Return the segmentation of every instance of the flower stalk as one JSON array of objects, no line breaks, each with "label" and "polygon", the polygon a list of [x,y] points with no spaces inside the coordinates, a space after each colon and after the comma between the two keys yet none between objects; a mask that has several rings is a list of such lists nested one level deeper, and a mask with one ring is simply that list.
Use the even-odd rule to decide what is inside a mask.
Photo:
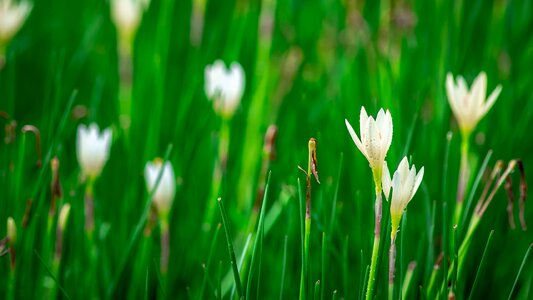
[{"label": "flower stalk", "polygon": [[94,191],[93,193],[94,188],[94,184],[95,178],[91,176],[87,178],[87,181],[85,187],[84,200],[85,222],[85,230],[90,240],[91,239],[94,231]]},{"label": "flower stalk", "polygon": [[[222,60],[216,60],[213,64],[205,67],[204,74],[204,90],[207,97],[212,103],[214,111],[221,118],[221,126],[219,130],[218,150],[214,165],[212,183],[210,195],[208,199],[215,199],[220,195],[223,176],[225,172],[227,159],[229,150],[230,134],[230,122],[239,106],[244,92],[245,82],[245,75],[244,70],[239,63],[233,62],[228,69]],[[210,200],[205,213],[202,227],[206,231],[210,230],[217,204]]]},{"label": "flower stalk", "polygon": [[[160,229],[161,256],[160,257],[160,270],[162,275],[166,275],[168,270],[169,250],[169,215],[173,202],[175,194],[175,177],[172,165],[169,161],[163,163],[163,159],[157,158],[152,162],[147,162],[145,169],[145,178],[148,192],[151,192],[152,198],[152,203],[157,213],[159,219]],[[160,181],[157,180],[160,175]]]},{"label": "flower stalk", "polygon": [[376,198],[374,208],[375,217],[374,234],[374,238],[370,270],[366,293],[366,300],[373,299],[373,296],[378,258],[379,253],[382,212],[382,173],[386,155],[391,145],[393,130],[391,112],[380,109],[375,119],[368,115],[364,107],[362,107],[360,113],[360,137],[356,134],[349,122],[345,120],[346,126],[356,146],[363,154],[367,159],[372,170],[375,186]]},{"label": "flower stalk", "polygon": [[388,200],[392,189],[393,190],[390,207],[391,225],[391,243],[389,251],[389,291],[388,295],[390,300],[393,299],[396,250],[395,242],[399,228],[402,216],[407,206],[420,186],[424,173],[424,166],[417,173],[416,168],[413,164],[410,169],[407,157],[404,157],[400,163],[391,180],[390,175],[386,162],[383,165],[383,174],[382,179],[383,191],[387,200]]},{"label": "flower stalk", "polygon": [[469,142],[470,132],[462,131],[461,154],[460,167],[456,200],[456,205],[454,215],[454,224],[458,224],[461,218],[463,210],[463,206],[465,197],[467,184],[470,177],[470,167],[468,162],[469,146]]},{"label": "flower stalk", "polygon": [[[219,131],[217,153],[214,164],[210,194],[209,199],[216,199],[221,193],[222,182],[225,172],[229,149],[230,133],[229,120],[222,118],[222,122]],[[216,211],[216,203],[212,201],[209,201],[204,218],[204,221],[202,226],[205,231],[209,231]]]},{"label": "flower stalk", "polygon": [[169,228],[168,219],[166,218],[162,218],[160,223],[161,229],[161,249],[160,268],[161,274],[166,275],[168,270],[169,254],[170,243],[169,242]]},{"label": "flower stalk", "polygon": [[454,214],[454,223],[457,224],[461,218],[463,211],[463,205],[470,174],[470,167],[468,163],[469,139],[472,132],[480,121],[491,108],[497,99],[502,89],[501,85],[497,86],[487,99],[486,97],[487,79],[485,72],[481,72],[476,78],[469,89],[463,77],[458,75],[455,80],[450,72],[447,74],[446,83],[446,89],[448,100],[460,130],[462,138],[461,151],[461,161],[455,211]]},{"label": "flower stalk", "polygon": [[306,174],[306,199],[304,229],[303,252],[302,267],[300,287],[300,299],[308,299],[309,268],[309,248],[311,228],[311,176],[313,175],[316,181],[320,184],[318,176],[316,153],[317,143],[315,138],[311,138],[308,143],[308,165],[307,172],[302,169]]}]

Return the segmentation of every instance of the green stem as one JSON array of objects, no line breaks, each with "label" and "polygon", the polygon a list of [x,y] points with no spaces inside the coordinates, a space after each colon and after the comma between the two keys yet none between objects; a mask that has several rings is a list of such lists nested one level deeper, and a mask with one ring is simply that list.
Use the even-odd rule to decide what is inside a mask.
[{"label": "green stem", "polygon": [[470,133],[462,133],[461,154],[461,159],[459,177],[457,193],[456,206],[454,216],[454,224],[458,224],[463,210],[463,204],[465,196],[466,191],[466,187],[468,182],[470,171],[468,163],[469,139]]},{"label": "green stem", "polygon": [[374,286],[376,278],[376,271],[378,258],[379,254],[380,238],[381,223],[382,213],[382,202],[381,185],[381,181],[376,179],[382,177],[375,174],[379,173],[381,176],[381,171],[379,172],[374,172],[374,177],[376,185],[375,217],[374,240],[370,269],[370,273],[367,288],[366,299],[369,300],[373,299]]},{"label": "green stem", "polygon": [[367,287],[366,299],[368,300],[372,299],[375,280],[375,276],[376,270],[377,260],[379,249],[380,240],[380,236],[379,235],[374,237],[374,242],[371,261],[370,271],[370,275]]},{"label": "green stem", "polygon": [[85,188],[85,195],[84,199],[85,209],[85,228],[87,236],[91,241],[94,230],[94,200],[93,191],[94,181],[94,177],[88,177],[87,182]]},{"label": "green stem", "polygon": [[391,243],[389,251],[389,282],[388,295],[388,299],[391,300],[393,299],[394,289],[394,280],[395,266],[396,252],[395,237],[391,237]]},{"label": "green stem", "polygon": [[[221,190],[222,182],[229,149],[230,130],[229,125],[229,120],[225,118],[222,118],[222,122],[219,131],[219,135],[217,155],[214,165],[211,189],[209,199],[215,199],[221,196]],[[210,200],[207,208],[202,226],[205,231],[209,231],[212,224],[215,213],[216,207],[216,203]]]},{"label": "green stem", "polygon": [[168,218],[164,217],[166,218],[161,218],[161,248],[160,267],[161,275],[165,278],[168,270],[169,250],[169,231]]}]

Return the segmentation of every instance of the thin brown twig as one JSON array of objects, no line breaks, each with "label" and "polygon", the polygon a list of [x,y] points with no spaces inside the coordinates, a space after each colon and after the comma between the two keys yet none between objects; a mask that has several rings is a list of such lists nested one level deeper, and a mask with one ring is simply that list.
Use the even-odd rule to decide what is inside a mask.
[{"label": "thin brown twig", "polygon": [[511,177],[507,177],[505,181],[504,187],[507,193],[508,197],[508,201],[507,208],[509,223],[511,229],[515,229],[516,227],[514,219],[513,211],[514,195],[512,189],[512,181]]}]

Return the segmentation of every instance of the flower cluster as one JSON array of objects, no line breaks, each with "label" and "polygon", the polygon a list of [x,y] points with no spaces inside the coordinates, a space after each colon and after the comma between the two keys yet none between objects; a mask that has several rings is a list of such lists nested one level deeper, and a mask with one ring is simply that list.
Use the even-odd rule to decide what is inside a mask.
[{"label": "flower cluster", "polygon": [[394,174],[392,180],[385,159],[391,144],[393,131],[392,118],[390,112],[387,110],[380,109],[375,119],[368,115],[364,107],[362,107],[360,113],[360,139],[356,134],[349,122],[345,120],[346,126],[355,144],[367,159],[372,170],[378,193],[382,190],[387,200],[389,199],[391,187],[393,191],[390,207],[393,233],[397,231],[403,212],[414,195],[420,184],[424,173],[423,166],[417,174],[414,164],[411,169],[406,157],[403,158]]}]

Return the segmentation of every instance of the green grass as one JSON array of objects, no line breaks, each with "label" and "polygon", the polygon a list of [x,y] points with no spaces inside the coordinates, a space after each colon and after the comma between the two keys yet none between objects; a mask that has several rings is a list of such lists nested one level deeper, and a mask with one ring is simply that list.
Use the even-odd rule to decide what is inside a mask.
[{"label": "green grass", "polygon": [[[300,0],[280,1],[206,0],[203,30],[200,43],[191,42],[198,24],[191,11],[204,1],[153,0],[138,30],[134,45],[131,101],[122,99],[116,31],[106,1],[36,1],[27,22],[7,46],[5,65],[0,71],[0,112],[0,157],[0,239],[7,235],[7,217],[13,217],[17,225],[16,266],[11,270],[9,254],[0,257],[0,299],[175,298],[236,299],[238,294],[259,299],[298,298],[302,264],[302,239],[300,194],[306,191],[297,183],[306,179],[297,166],[305,167],[308,159],[307,141],[312,137],[317,138],[317,161],[321,184],[313,183],[311,196],[312,218],[309,243],[307,299],[364,298],[372,251],[374,216],[374,185],[369,164],[353,143],[343,122],[346,117],[357,131],[361,105],[373,116],[381,107],[391,110],[395,134],[386,160],[393,169],[405,154],[418,167],[425,166],[424,181],[405,213],[397,240],[395,297],[426,298],[437,258],[444,253],[429,299],[448,296],[448,277],[457,285],[456,298],[531,299],[533,267],[530,251],[533,240],[529,231],[522,231],[518,220],[519,171],[512,173],[516,230],[509,227],[506,192],[502,187],[480,221],[463,262],[463,274],[457,274],[455,258],[486,180],[477,171],[494,167],[497,160],[522,159],[528,183],[533,176],[533,141],[529,136],[533,125],[533,33],[533,2],[529,0],[497,1],[366,1]],[[499,84],[504,87],[498,101],[473,132],[469,156],[473,169],[467,194],[476,185],[466,219],[453,231],[453,218],[460,160],[460,133],[444,92],[446,72],[463,75],[469,84],[481,70],[487,72],[489,93]],[[229,124],[229,151],[219,190],[211,192],[213,171],[218,160],[218,133],[222,123],[204,92],[204,67],[218,59],[241,62],[246,74],[246,89],[240,106]],[[149,195],[143,177],[145,163],[156,157],[169,158],[176,174],[176,194],[170,214],[170,252],[168,274],[159,273],[160,233],[158,225],[144,235],[145,219],[150,224],[147,206]],[[92,241],[84,237],[84,184],[80,183],[80,168],[76,159],[76,129],[81,123],[114,128],[110,158],[94,186],[95,230]],[[49,221],[52,176],[49,160],[58,156],[63,197],[58,202],[72,204],[64,237],[60,264],[54,266],[54,254],[56,217]],[[388,250],[390,231],[389,204],[384,200],[380,255],[375,290],[377,299],[387,298]],[[263,154],[264,134],[271,123],[278,127],[274,160]],[[38,168],[35,137],[20,128],[29,124],[40,129],[42,166]],[[237,292],[227,243],[232,243],[242,291]],[[215,207],[210,229],[203,226],[205,210]],[[5,126],[16,122],[14,142],[6,143],[9,133]],[[525,221],[532,227],[533,211],[526,200]],[[401,290],[412,261],[417,262],[405,290]],[[221,196],[227,217],[224,223],[216,203]],[[264,202],[259,191],[270,177]],[[123,113],[131,122],[128,130],[122,129]],[[483,163],[491,149],[490,162]]]}]

